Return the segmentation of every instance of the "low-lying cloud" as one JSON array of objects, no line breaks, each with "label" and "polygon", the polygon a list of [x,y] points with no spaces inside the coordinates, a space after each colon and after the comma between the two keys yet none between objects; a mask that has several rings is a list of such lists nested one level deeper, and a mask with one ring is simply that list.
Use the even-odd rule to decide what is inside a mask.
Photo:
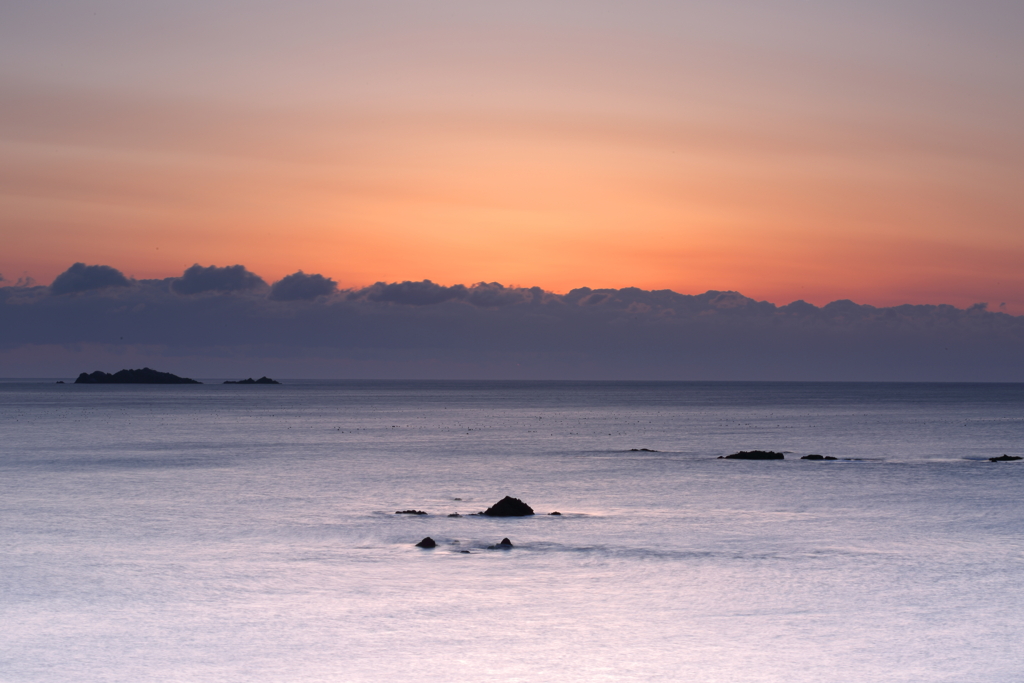
[{"label": "low-lying cloud", "polygon": [[801,301],[779,306],[731,292],[711,291],[693,296],[664,290],[578,288],[560,295],[537,288],[506,287],[497,283],[445,286],[428,281],[378,284],[340,292],[333,280],[317,274],[294,273],[269,286],[241,266],[191,268],[179,278],[131,281],[110,267],[75,264],[49,287],[15,285],[0,288],[0,376],[73,376],[82,371],[114,371],[133,363],[199,376],[275,374],[285,377],[308,377],[737,380],[1024,381],[1024,317],[989,311],[984,304],[968,307],[909,305],[880,308],[842,300],[820,307]]},{"label": "low-lying cloud", "polygon": [[56,278],[50,287],[50,291],[57,295],[82,292],[113,287],[126,287],[130,285],[129,280],[119,271],[109,266],[103,265],[89,265],[79,262],[74,264]]},{"label": "low-lying cloud", "polygon": [[185,295],[191,295],[209,292],[231,292],[261,289],[267,286],[264,280],[241,265],[237,265],[222,267],[212,266],[204,267],[196,264],[186,270],[181,277],[174,280],[171,284],[172,291]]},{"label": "low-lying cloud", "polygon": [[319,274],[305,274],[301,270],[293,274],[287,276],[272,285],[269,298],[276,301],[307,301],[332,294],[336,291],[337,285],[334,281]]}]

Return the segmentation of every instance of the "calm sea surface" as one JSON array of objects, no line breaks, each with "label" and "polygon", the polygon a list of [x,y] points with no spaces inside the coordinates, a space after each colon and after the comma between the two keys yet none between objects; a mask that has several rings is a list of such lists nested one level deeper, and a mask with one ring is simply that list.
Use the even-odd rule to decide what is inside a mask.
[{"label": "calm sea surface", "polygon": [[[990,463],[992,455],[1024,455],[1024,385],[705,383],[429,382],[294,382],[279,386],[75,386],[39,382],[0,382],[0,681],[275,681],[548,681],[837,682],[1007,682],[1024,680],[1024,462]],[[509,494],[524,499],[541,515],[510,520],[470,516]],[[782,462],[725,461],[716,456],[757,448],[786,452]],[[432,551],[412,546],[428,534],[439,543]],[[840,458],[825,462],[801,461],[809,452]],[[512,550],[488,550],[504,536],[513,540]],[[407,507],[428,511],[426,516],[394,515]]]}]

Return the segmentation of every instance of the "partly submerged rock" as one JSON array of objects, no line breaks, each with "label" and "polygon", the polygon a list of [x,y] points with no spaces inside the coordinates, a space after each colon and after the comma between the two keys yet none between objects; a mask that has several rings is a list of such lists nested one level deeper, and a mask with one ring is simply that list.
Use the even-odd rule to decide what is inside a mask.
[{"label": "partly submerged rock", "polygon": [[631,448],[630,451],[633,452],[651,452],[656,453],[660,451],[658,451],[653,449],[645,448]]},{"label": "partly submerged rock", "polygon": [[801,457],[802,460],[815,460],[819,461],[824,460],[836,460],[837,458],[830,456],[824,456],[817,454],[810,454],[805,456]]},{"label": "partly submerged rock", "polygon": [[482,514],[489,516],[505,517],[514,516],[527,516],[535,514],[533,509],[521,500],[517,498],[507,496],[483,512]]},{"label": "partly submerged rock", "polygon": [[225,381],[224,384],[241,384],[245,385],[262,384],[280,384],[280,382],[264,376],[257,380],[252,379],[251,377],[244,380],[236,381]]},{"label": "partly submerged rock", "polygon": [[457,518],[462,517],[462,515],[456,512],[457,513],[451,513],[447,515],[447,517],[452,518]]},{"label": "partly submerged rock", "polygon": [[732,459],[755,460],[769,460],[784,459],[784,454],[772,451],[752,450],[754,451],[742,451],[726,456],[719,456],[719,459]]},{"label": "partly submerged rock", "polygon": [[502,539],[499,543],[488,547],[488,549],[510,549],[514,547],[511,541],[507,537]]},{"label": "partly submerged rock", "polygon": [[563,514],[558,511],[554,511],[547,514],[555,516],[560,516]]},{"label": "partly submerged rock", "polygon": [[415,543],[416,547],[425,548],[432,548],[436,547],[436,542],[429,536],[424,538],[416,544]]},{"label": "partly submerged rock", "polygon": [[79,384],[201,384],[201,382],[188,378],[180,377],[170,373],[156,371],[147,367],[140,369],[124,369],[112,374],[99,371],[91,373],[81,373],[74,383]]},{"label": "partly submerged rock", "polygon": [[989,462],[1002,462],[1015,461],[1022,460],[1022,457],[1014,456],[1009,456],[1005,454],[998,457],[989,458]]},{"label": "partly submerged rock", "polygon": [[411,509],[396,511],[395,514],[421,515],[425,515],[428,514],[424,511],[422,511]]}]

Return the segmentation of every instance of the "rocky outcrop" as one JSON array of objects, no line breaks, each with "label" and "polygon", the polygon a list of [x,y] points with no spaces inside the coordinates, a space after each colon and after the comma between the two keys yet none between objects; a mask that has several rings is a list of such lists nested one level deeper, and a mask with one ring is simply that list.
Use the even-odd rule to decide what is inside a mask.
[{"label": "rocky outcrop", "polygon": [[499,543],[488,547],[488,549],[510,549],[514,547],[511,541],[507,537],[502,539]]},{"label": "rocky outcrop", "polygon": [[436,547],[436,542],[430,537],[425,537],[419,542],[414,546],[422,548],[432,548]]},{"label": "rocky outcrop", "polygon": [[201,384],[201,382],[188,378],[180,377],[170,373],[156,371],[147,367],[140,369],[124,369],[112,374],[97,371],[92,373],[81,373],[74,384]]},{"label": "rocky outcrop", "polygon": [[645,448],[632,448],[631,447],[630,452],[649,452],[656,453],[660,451],[658,451],[653,449]]},{"label": "rocky outcrop", "polygon": [[525,516],[534,515],[534,510],[520,499],[507,496],[483,512],[484,515],[496,517]]},{"label": "rocky outcrop", "polygon": [[238,381],[225,381],[224,384],[241,384],[245,385],[262,384],[281,384],[280,382],[264,376],[257,380],[250,378]]},{"label": "rocky outcrop", "polygon": [[1017,461],[1022,460],[1022,457],[1014,456],[1009,456],[1005,454],[1001,456],[989,458],[989,462],[1000,462]]},{"label": "rocky outcrop", "polygon": [[424,511],[421,511],[413,509],[408,509],[406,510],[396,511],[395,514],[421,515],[425,515],[428,514]]},{"label": "rocky outcrop", "polygon": [[811,454],[801,457],[802,460],[814,460],[818,461],[827,460],[836,460],[837,458],[830,456],[824,456],[817,454]]},{"label": "rocky outcrop", "polygon": [[719,456],[719,459],[731,459],[754,460],[779,460],[784,459],[784,454],[770,451],[754,450],[752,451],[742,451],[726,456]]},{"label": "rocky outcrop", "polygon": [[554,516],[560,516],[563,514],[558,511],[554,511],[547,514]]}]

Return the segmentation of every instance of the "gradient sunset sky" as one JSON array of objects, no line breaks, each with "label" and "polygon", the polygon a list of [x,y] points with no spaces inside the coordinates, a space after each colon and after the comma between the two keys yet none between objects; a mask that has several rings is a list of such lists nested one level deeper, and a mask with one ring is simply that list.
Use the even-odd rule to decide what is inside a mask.
[{"label": "gradient sunset sky", "polygon": [[299,269],[333,278],[342,288],[427,278],[444,285],[485,281],[565,292],[575,287],[669,289],[688,294],[724,289],[780,304],[800,299],[819,305],[841,298],[874,305],[989,302],[990,309],[1024,315],[1024,2],[700,2],[228,1],[31,1],[0,4],[0,270],[6,286],[28,276],[45,285],[74,262],[110,265],[137,279],[176,276],[189,266],[242,264],[270,282]]}]

